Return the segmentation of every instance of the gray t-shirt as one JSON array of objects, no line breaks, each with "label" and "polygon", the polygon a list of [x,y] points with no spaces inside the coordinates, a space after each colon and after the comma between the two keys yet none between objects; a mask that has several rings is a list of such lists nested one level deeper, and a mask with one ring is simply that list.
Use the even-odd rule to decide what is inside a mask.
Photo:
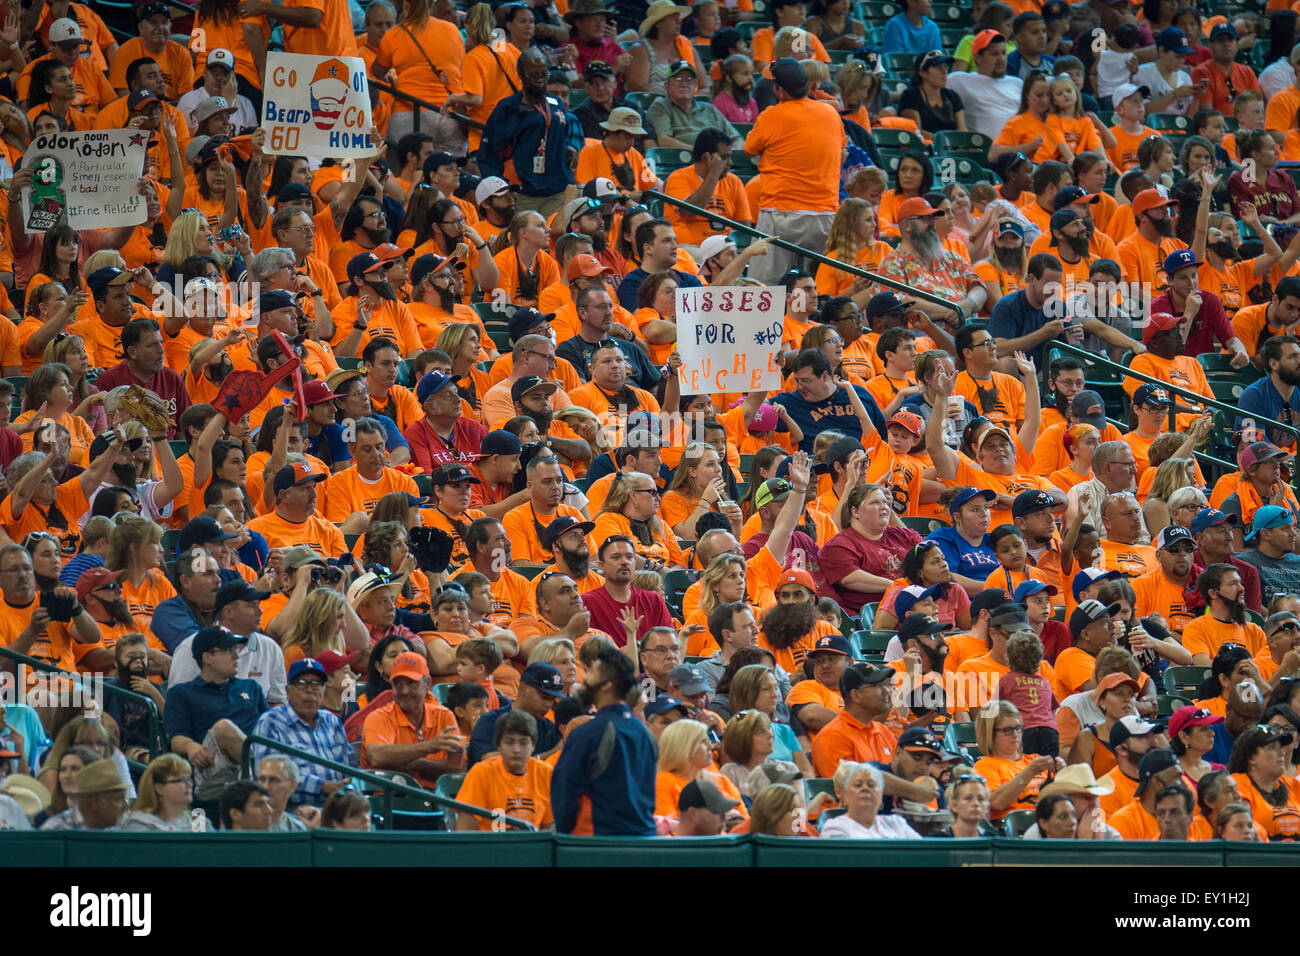
[{"label": "gray t-shirt", "polygon": [[1252,549],[1235,556],[1253,566],[1259,571],[1262,605],[1267,607],[1276,593],[1300,594],[1300,557],[1289,554],[1278,560],[1265,555],[1257,549]]}]

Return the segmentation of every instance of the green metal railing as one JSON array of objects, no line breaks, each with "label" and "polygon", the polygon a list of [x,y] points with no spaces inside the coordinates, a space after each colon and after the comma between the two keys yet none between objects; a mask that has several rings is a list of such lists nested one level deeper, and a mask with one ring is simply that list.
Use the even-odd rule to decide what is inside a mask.
[{"label": "green metal railing", "polygon": [[[371,87],[389,94],[418,108],[415,110],[413,131],[418,133],[420,129],[420,116],[422,111],[426,110],[436,113],[441,113],[441,108],[437,105],[402,91],[396,87],[370,76],[368,80]],[[476,129],[481,130],[486,129],[484,124],[456,111],[448,111],[446,115],[459,122]]]},{"label": "green metal railing", "polygon": [[383,798],[383,827],[390,830],[393,826],[393,798],[395,793],[423,800],[445,809],[450,809],[500,821],[508,829],[532,831],[536,829],[531,823],[470,804],[458,801],[419,787],[415,787],[293,747],[282,742],[255,734],[249,734],[245,738],[241,755],[241,775],[247,779],[256,779],[252,759],[252,749],[255,744],[313,765],[321,766],[381,789]]},{"label": "green metal railing", "polygon": [[[163,733],[161,716],[154,701],[149,697],[110,683],[105,679],[96,679],[91,686],[99,688],[112,695],[144,705],[148,713],[148,728],[150,760],[168,750]],[[85,685],[88,676],[64,670],[48,663],[25,655],[6,647],[0,647],[0,658],[4,658],[26,666],[33,670],[55,675]]]},{"label": "green metal railing", "polygon": [[810,250],[784,239],[770,235],[752,226],[720,215],[713,211],[654,190],[647,190],[642,195],[643,200],[649,199],[669,203],[686,212],[723,225],[734,231],[740,231],[759,238],[769,240],[773,245],[820,264],[827,265],[858,277],[865,278],[879,285],[905,294],[910,297],[952,310],[963,320],[967,317],[958,303],[943,298],[934,294],[915,289],[900,281],[871,272],[859,266],[841,261]]},{"label": "green metal railing", "polygon": [[[1047,345],[1048,351],[1058,351],[1078,357],[1088,365],[1118,373],[1121,387],[1123,378],[1130,378],[1159,386],[1167,392],[1187,399],[1192,403],[1227,413],[1234,417],[1243,417],[1240,409],[1219,400],[1169,383],[1137,371],[1076,345],[1052,339]],[[1251,414],[1250,418],[1262,429],[1278,429],[1300,439],[1300,429],[1293,425]],[[1237,471],[1237,465],[1199,451],[1194,453],[1198,460],[1230,472]],[[1177,431],[1176,422],[1177,409],[1171,406],[1169,414],[1170,431]],[[1300,473],[1292,476],[1293,483],[1300,489]]]}]

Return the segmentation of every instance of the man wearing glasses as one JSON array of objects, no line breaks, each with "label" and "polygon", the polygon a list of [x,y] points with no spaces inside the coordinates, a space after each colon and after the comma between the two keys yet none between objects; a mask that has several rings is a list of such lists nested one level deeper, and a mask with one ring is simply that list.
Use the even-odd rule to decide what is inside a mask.
[{"label": "man wearing glasses", "polygon": [[149,640],[146,655],[146,671],[166,675],[172,660],[162,644],[152,633],[147,622],[137,622],[131,613],[123,596],[119,580],[124,571],[110,571],[102,566],[88,569],[76,579],[77,598],[100,629],[100,642],[94,645],[83,645],[75,650],[78,669],[83,672],[108,672],[116,667],[120,678],[124,674],[117,650],[117,641],[132,633],[144,633]]},{"label": "man wearing glasses", "polygon": [[[241,579],[222,585],[217,592],[214,614],[216,624],[245,639],[246,643],[240,649],[236,678],[254,680],[262,689],[271,707],[286,703],[286,681],[284,657],[277,641],[260,631],[263,601],[271,596],[270,592],[260,591]],[[191,650],[193,637],[188,637],[177,646],[168,677],[172,684],[187,682],[200,674]]]},{"label": "man wearing glasses", "polygon": [[[339,717],[321,707],[327,675],[325,666],[313,658],[296,660],[288,670],[287,702],[262,714],[253,728],[253,733],[335,762],[355,767],[356,759]],[[350,779],[338,770],[291,757],[299,779],[290,801],[292,805],[319,804],[347,783]],[[252,747],[255,764],[277,752],[260,743]]]},{"label": "man wearing glasses", "polygon": [[[555,345],[548,336],[540,334],[526,334],[514,341],[512,349],[512,366],[510,376],[490,388],[482,397],[482,413],[484,421],[492,427],[498,427],[494,423],[508,419],[517,414],[511,392],[515,383],[532,375],[548,383],[556,378],[557,362]],[[549,405],[551,410],[567,407],[572,404],[564,390],[557,386]],[[530,307],[519,309],[534,320],[532,325],[540,325],[554,318],[554,313],[541,313]],[[526,317],[518,324],[523,325],[530,321]],[[512,325],[519,316],[512,316]]]},{"label": "man wearing glasses", "polygon": [[484,290],[495,289],[499,281],[499,272],[495,261],[490,254],[483,255],[489,246],[469,223],[462,207],[453,199],[443,199],[434,203],[428,214],[431,234],[429,240],[415,249],[416,256],[431,253],[444,257],[455,256],[465,262],[470,281],[462,292],[462,301],[467,305],[475,283]]},{"label": "man wearing glasses", "polygon": [[1261,677],[1272,687],[1276,687],[1282,679],[1290,679],[1300,667],[1300,620],[1293,611],[1281,611],[1270,616],[1265,623],[1264,629],[1267,639],[1267,646],[1255,655],[1254,660]]}]

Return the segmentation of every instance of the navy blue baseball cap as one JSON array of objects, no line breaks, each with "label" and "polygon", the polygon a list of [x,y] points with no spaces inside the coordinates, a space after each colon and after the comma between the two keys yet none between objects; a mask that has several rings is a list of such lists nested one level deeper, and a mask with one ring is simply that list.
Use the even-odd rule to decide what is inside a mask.
[{"label": "navy blue baseball cap", "polygon": [[[1198,266],[1202,264],[1197,261],[1193,252],[1189,249],[1179,249],[1167,256],[1164,262],[1164,270],[1167,277],[1172,277],[1176,271],[1191,266]],[[1168,30],[1162,31],[1162,35]]]},{"label": "navy blue baseball cap", "polygon": [[261,291],[258,300],[258,313],[263,314],[296,305],[294,295],[286,290],[268,290]]},{"label": "navy blue baseball cap", "polygon": [[644,714],[647,718],[665,714],[672,710],[676,709],[680,711],[683,717],[689,716],[689,708],[680,700],[674,696],[667,694],[656,694],[654,698],[645,704]]},{"label": "navy blue baseball cap", "polygon": [[1191,522],[1191,530],[1194,535],[1198,535],[1208,528],[1226,524],[1230,526],[1240,526],[1241,522],[1239,516],[1232,514],[1227,514],[1217,509],[1205,508],[1200,510]]},{"label": "navy blue baseball cap", "polygon": [[1058,501],[1051,495],[1040,489],[1030,489],[1018,493],[1013,501],[1012,510],[1012,518],[1019,518],[1040,510],[1047,509],[1058,510],[1067,507],[1064,503]]},{"label": "navy blue baseball cap", "polygon": [[1084,590],[1099,580],[1119,580],[1123,575],[1117,570],[1106,570],[1098,568],[1084,568],[1076,573],[1072,582],[1072,593],[1077,602]]},{"label": "navy blue baseball cap", "polygon": [[291,683],[298,677],[304,673],[313,673],[318,674],[323,682],[329,678],[325,666],[313,657],[298,659],[290,665],[287,675],[287,682]]},{"label": "navy blue baseball cap", "polygon": [[853,658],[852,646],[846,638],[839,634],[827,634],[819,638],[815,643],[814,647],[807,652],[807,656],[824,652],[839,654],[849,658]]},{"label": "navy blue baseball cap", "polygon": [[431,371],[422,376],[416,388],[417,401],[422,404],[430,396],[450,384],[454,384],[455,380],[453,376],[437,371]]},{"label": "navy blue baseball cap", "polygon": [[1026,597],[1035,594],[1045,592],[1052,596],[1059,594],[1059,589],[1054,585],[1033,579],[1029,579],[1017,586],[1013,594],[1013,601],[1021,604]]},{"label": "navy blue baseball cap", "polygon": [[997,498],[997,493],[991,490],[968,487],[954,498],[949,505],[950,515],[954,515],[967,503],[977,497],[983,497],[986,502],[993,503]]},{"label": "navy blue baseball cap", "polygon": [[1191,55],[1196,51],[1188,45],[1186,34],[1180,29],[1171,26],[1163,29],[1158,33],[1155,39],[1156,48],[1167,50],[1184,55]]},{"label": "navy blue baseball cap", "polygon": [[563,680],[559,670],[550,664],[540,663],[532,663],[525,668],[520,677],[520,682],[528,684],[543,693],[558,697],[563,695]]}]

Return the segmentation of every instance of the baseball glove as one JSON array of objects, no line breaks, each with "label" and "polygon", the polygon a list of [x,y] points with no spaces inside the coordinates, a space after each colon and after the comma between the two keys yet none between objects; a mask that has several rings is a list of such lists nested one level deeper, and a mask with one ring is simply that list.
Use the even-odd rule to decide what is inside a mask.
[{"label": "baseball glove", "polygon": [[152,392],[137,385],[129,385],[121,400],[120,407],[130,415],[132,419],[139,421],[152,434],[169,433],[174,427],[170,411],[165,402]]}]

